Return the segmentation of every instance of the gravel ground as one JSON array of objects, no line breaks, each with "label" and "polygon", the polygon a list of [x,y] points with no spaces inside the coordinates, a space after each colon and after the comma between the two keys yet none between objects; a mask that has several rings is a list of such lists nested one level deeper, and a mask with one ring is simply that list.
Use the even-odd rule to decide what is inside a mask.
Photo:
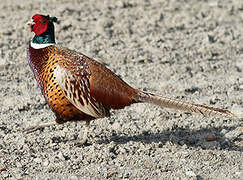
[{"label": "gravel ground", "polygon": [[[26,0],[21,2],[16,0],[9,0],[0,2],[0,142],[0,179],[94,179],[239,179],[243,177],[243,128],[242,124],[243,110],[243,0],[209,0],[205,1],[189,0],[180,1],[144,0],[106,0],[72,1],[64,0],[36,1]],[[81,52],[100,61],[134,87],[150,92],[191,102],[205,104],[233,111],[240,118],[233,120],[215,117],[204,117],[194,114],[165,109],[146,104],[139,104],[131,106],[119,111],[112,111],[112,117],[96,120],[91,123],[88,143],[84,146],[74,145],[74,141],[82,138],[84,123],[69,123],[39,130],[31,134],[26,134],[21,131],[29,126],[55,121],[54,115],[49,108],[39,90],[27,62],[26,49],[29,41],[33,36],[26,24],[35,13],[49,14],[58,17],[61,22],[56,27],[56,36],[58,44]]]}]

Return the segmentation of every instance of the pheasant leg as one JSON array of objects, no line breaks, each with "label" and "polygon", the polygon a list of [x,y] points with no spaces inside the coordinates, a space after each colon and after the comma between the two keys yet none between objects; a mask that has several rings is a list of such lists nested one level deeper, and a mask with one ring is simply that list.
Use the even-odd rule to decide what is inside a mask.
[{"label": "pheasant leg", "polygon": [[51,123],[48,123],[40,125],[34,126],[30,126],[32,127],[27,128],[24,130],[22,131],[28,134],[29,133],[31,133],[38,130],[42,129],[46,127],[51,127],[49,126],[57,125],[57,123],[55,122]]},{"label": "pheasant leg", "polygon": [[83,136],[81,140],[78,140],[73,143],[76,145],[83,145],[87,143],[88,137],[88,133],[89,129],[90,121],[86,121],[84,131]]}]

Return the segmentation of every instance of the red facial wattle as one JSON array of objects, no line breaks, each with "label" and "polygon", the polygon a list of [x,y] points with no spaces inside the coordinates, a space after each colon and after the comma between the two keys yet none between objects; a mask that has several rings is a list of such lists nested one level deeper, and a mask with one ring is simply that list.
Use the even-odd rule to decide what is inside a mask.
[{"label": "red facial wattle", "polygon": [[31,33],[33,30],[36,35],[40,35],[45,32],[47,31],[48,25],[49,22],[51,22],[44,17],[38,14],[37,14],[32,17],[32,18],[35,23],[36,24],[31,25],[30,27]]}]

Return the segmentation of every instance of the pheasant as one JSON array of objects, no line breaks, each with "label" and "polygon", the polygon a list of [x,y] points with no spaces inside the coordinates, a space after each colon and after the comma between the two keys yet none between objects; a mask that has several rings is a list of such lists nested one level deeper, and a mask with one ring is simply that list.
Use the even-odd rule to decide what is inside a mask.
[{"label": "pheasant", "polygon": [[55,43],[54,24],[58,18],[37,14],[32,17],[33,22],[30,25],[30,30],[35,33],[34,38],[30,41],[29,46],[27,51],[28,61],[37,82],[46,101],[56,116],[56,122],[28,128],[26,132],[32,132],[38,129],[55,124],[61,124],[70,121],[86,121],[86,126],[81,144],[87,142],[87,135],[90,121],[96,119],[110,116],[110,109],[121,109],[135,103],[149,103],[162,107],[199,113],[203,115],[218,115],[229,118],[233,118],[234,114],[227,110],[220,109],[203,105],[189,103],[174,99],[162,97],[133,88],[116,75],[110,70],[100,63],[88,57],[81,53],[66,48],[60,47]]}]

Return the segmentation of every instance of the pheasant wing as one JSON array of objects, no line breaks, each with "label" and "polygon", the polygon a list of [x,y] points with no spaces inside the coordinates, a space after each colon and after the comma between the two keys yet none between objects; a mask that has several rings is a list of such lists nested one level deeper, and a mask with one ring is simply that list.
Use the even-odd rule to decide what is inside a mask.
[{"label": "pheasant wing", "polygon": [[90,78],[90,90],[91,96],[95,98],[98,102],[102,102],[105,106],[114,109],[121,109],[135,102],[134,99],[134,95],[135,95],[140,91],[136,89],[135,89],[130,86],[110,70],[100,63],[89,58],[88,57],[86,62],[87,62],[92,75]]},{"label": "pheasant wing", "polygon": [[101,102],[97,102],[90,94],[90,84],[89,80],[91,73],[83,55],[79,54],[74,51],[64,51],[59,52],[57,56],[58,61],[56,61],[56,66],[53,73],[57,82],[63,90],[65,95],[70,102],[81,111],[85,113],[94,117],[99,118],[104,117],[109,115],[109,110]]}]

